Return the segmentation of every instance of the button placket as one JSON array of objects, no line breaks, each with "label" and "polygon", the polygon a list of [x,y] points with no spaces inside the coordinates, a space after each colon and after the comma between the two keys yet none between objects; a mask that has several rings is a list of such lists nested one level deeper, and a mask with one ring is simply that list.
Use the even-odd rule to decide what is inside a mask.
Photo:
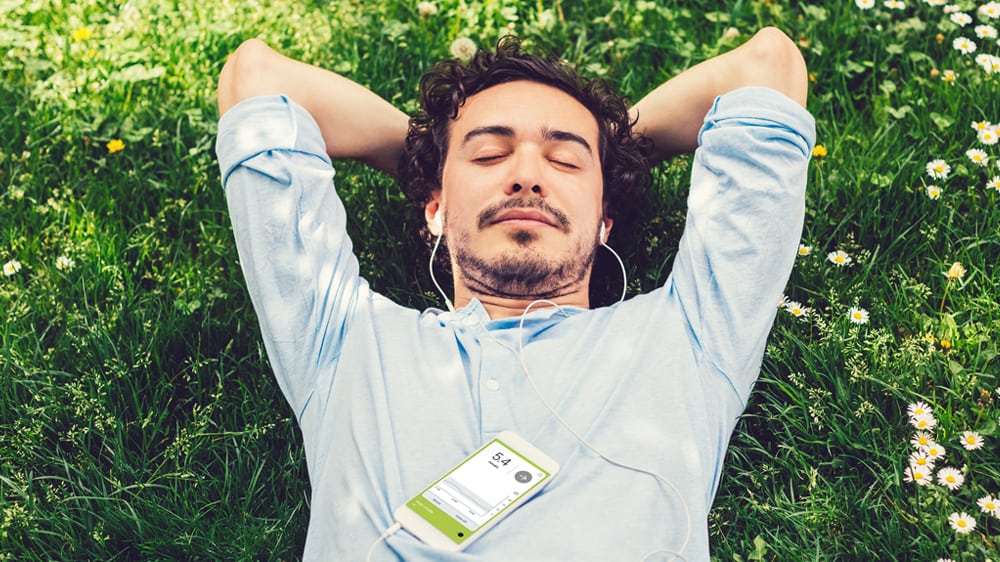
[{"label": "button placket", "polygon": [[512,409],[509,380],[510,370],[516,368],[510,357],[509,351],[498,346],[495,342],[488,339],[483,339],[483,350],[479,376],[480,386],[480,404],[482,420],[482,429],[485,435],[489,435],[514,428],[514,413]]}]

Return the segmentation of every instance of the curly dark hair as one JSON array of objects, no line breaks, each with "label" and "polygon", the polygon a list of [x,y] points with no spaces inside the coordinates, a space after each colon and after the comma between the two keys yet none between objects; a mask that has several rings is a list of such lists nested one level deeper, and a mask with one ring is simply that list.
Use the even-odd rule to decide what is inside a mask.
[{"label": "curly dark hair", "polygon": [[468,97],[496,85],[526,79],[554,87],[573,97],[594,115],[599,129],[598,147],[604,179],[603,193],[607,217],[618,219],[632,215],[641,195],[652,181],[647,158],[653,142],[632,131],[634,121],[630,120],[626,103],[605,81],[598,79],[584,79],[569,65],[556,59],[522,53],[518,37],[507,36],[500,39],[494,52],[479,52],[466,64],[454,59],[440,61],[420,79],[420,91],[422,111],[410,119],[403,158],[399,168],[402,187],[408,198],[416,205],[423,207],[440,188],[444,156],[447,152],[450,126]]}]

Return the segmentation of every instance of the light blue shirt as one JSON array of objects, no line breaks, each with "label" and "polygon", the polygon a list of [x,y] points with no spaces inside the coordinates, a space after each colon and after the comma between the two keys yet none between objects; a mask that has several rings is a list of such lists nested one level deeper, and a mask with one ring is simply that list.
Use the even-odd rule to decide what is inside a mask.
[{"label": "light blue shirt", "polygon": [[[558,461],[562,469],[548,487],[459,554],[436,552],[403,529],[375,548],[374,561],[638,561],[653,550],[679,550],[690,533],[683,555],[689,561],[709,559],[707,520],[730,436],[759,372],[764,348],[801,236],[807,167],[815,137],[813,117],[790,99],[765,88],[744,88],[718,98],[706,117],[693,163],[687,222],[670,275],[663,287],[602,309],[533,309],[523,318],[491,320],[478,300],[454,312],[407,309],[372,291],[361,276],[346,229],[345,210],[334,188],[334,172],[317,124],[304,109],[282,96],[249,99],[233,108],[220,120],[217,149],[240,258],[274,373],[300,425],[311,484],[311,513],[304,559],[359,562],[379,535],[393,523],[393,511],[502,430],[515,430]],[[658,475],[616,466],[598,456],[562,427],[530,383],[571,427],[612,460]],[[526,374],[517,357],[522,341]],[[647,560],[672,559],[662,551]]]}]

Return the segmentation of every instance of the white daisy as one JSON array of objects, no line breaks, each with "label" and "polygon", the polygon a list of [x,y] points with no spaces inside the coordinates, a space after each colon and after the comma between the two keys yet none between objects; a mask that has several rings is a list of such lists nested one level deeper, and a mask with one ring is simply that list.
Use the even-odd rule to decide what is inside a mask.
[{"label": "white daisy", "polygon": [[912,446],[921,451],[926,447],[934,443],[933,439],[929,433],[922,431],[917,431],[914,435],[910,442]]},{"label": "white daisy", "polygon": [[832,252],[828,253],[827,258],[832,264],[839,266],[844,266],[851,263],[852,259],[845,251],[837,250]]},{"label": "white daisy", "polygon": [[883,4],[887,9],[901,10],[905,9],[906,5],[902,0],[885,0]]},{"label": "white daisy", "polygon": [[857,307],[851,307],[848,312],[848,317],[852,323],[859,324],[864,324],[868,323],[869,319],[869,314],[867,310],[863,308]]},{"label": "white daisy", "polygon": [[950,525],[957,533],[966,534],[971,532],[976,528],[976,523],[974,519],[963,511],[962,513],[953,513],[949,515],[948,520]]},{"label": "white daisy", "polygon": [[992,1],[988,3],[983,5],[978,8],[978,13],[983,16],[990,19],[996,19],[1000,18],[1000,2]]},{"label": "white daisy", "polygon": [[998,33],[996,28],[990,25],[979,25],[974,28],[977,37],[984,39],[994,39],[998,37]]},{"label": "white daisy", "polygon": [[976,450],[982,448],[984,444],[984,439],[978,432],[970,431],[963,431],[961,438],[961,445],[967,450]]},{"label": "white daisy", "polygon": [[861,9],[866,10],[873,8],[875,4],[875,0],[855,0],[856,6]]},{"label": "white daisy", "polygon": [[940,485],[948,487],[952,491],[956,490],[961,487],[964,483],[965,478],[961,471],[953,467],[942,467],[937,474],[937,481]]},{"label": "white daisy", "polygon": [[907,414],[912,417],[925,414],[930,415],[932,414],[932,410],[931,406],[926,403],[922,401],[918,401],[907,405]]},{"label": "white daisy", "polygon": [[[988,74],[996,73],[1000,73],[1000,57],[993,55],[988,55],[980,65]],[[1000,41],[997,42],[1000,44]]]},{"label": "white daisy", "polygon": [[808,256],[812,251],[812,246],[804,245],[805,244],[800,244],[798,251],[798,255],[803,256]]},{"label": "white daisy", "polygon": [[926,164],[926,171],[929,176],[936,179],[946,179],[951,171],[951,166],[941,159],[934,159]]},{"label": "white daisy", "polygon": [[976,51],[977,47],[976,43],[969,39],[965,37],[957,37],[953,42],[953,48],[959,51],[964,54],[968,54],[972,53]]},{"label": "white daisy", "polygon": [[963,27],[967,25],[973,21],[972,17],[967,14],[963,12],[957,12],[950,14],[949,19],[954,23],[958,25]]},{"label": "white daisy", "polygon": [[927,454],[928,458],[936,461],[944,458],[946,454],[945,448],[935,442],[932,442],[926,446],[924,446],[921,450]]},{"label": "white daisy", "polygon": [[977,500],[977,504],[980,508],[982,512],[996,517],[1000,517],[1000,500],[999,500],[991,495],[987,495]]},{"label": "white daisy", "polygon": [[795,317],[801,317],[807,314],[809,310],[808,308],[803,306],[801,303],[795,301],[791,301],[785,304],[784,308]]},{"label": "white daisy", "polygon": [[904,481],[908,482],[912,482],[922,486],[930,485],[931,481],[931,477],[929,469],[922,467],[910,465],[904,471]]},{"label": "white daisy", "polygon": [[937,422],[936,418],[930,414],[922,414],[911,416],[910,422],[913,427],[919,430],[927,430],[936,426]]},{"label": "white daisy", "polygon": [[998,133],[996,128],[987,129],[981,130],[976,134],[980,143],[987,145],[993,145],[997,144],[998,140]]},{"label": "white daisy", "polygon": [[58,270],[63,271],[67,271],[73,268],[76,262],[69,257],[62,255],[57,258],[55,262],[55,266]]},{"label": "white daisy", "polygon": [[926,188],[926,194],[930,199],[935,200],[939,198],[942,192],[942,190],[939,186],[935,185],[928,185]]},{"label": "white daisy", "polygon": [[1000,176],[995,176],[989,181],[988,181],[985,187],[988,189],[993,189],[1000,192]]},{"label": "white daisy", "polygon": [[920,467],[927,471],[933,470],[935,464],[935,460],[928,457],[926,453],[922,451],[913,451],[909,457],[909,465],[915,467]]},{"label": "white daisy", "polygon": [[13,259],[3,264],[3,274],[8,277],[10,277],[14,275],[20,271],[22,267],[21,263],[17,259]]}]

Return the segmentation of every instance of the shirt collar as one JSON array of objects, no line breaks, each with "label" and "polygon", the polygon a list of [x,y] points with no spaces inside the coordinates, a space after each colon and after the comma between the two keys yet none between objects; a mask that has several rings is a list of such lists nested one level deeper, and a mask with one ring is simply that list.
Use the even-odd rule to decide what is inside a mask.
[{"label": "shirt collar", "polygon": [[[468,304],[454,311],[441,311],[437,309],[431,309],[438,313],[438,318],[442,323],[462,325],[469,327],[479,325],[492,332],[508,330],[522,325],[522,316],[517,316],[492,320],[482,303],[476,298],[472,298]],[[587,311],[583,308],[572,306],[564,306],[560,307],[544,306],[540,303],[529,310],[527,314],[523,316],[523,326],[531,332],[536,332],[558,323],[565,319]]]}]

